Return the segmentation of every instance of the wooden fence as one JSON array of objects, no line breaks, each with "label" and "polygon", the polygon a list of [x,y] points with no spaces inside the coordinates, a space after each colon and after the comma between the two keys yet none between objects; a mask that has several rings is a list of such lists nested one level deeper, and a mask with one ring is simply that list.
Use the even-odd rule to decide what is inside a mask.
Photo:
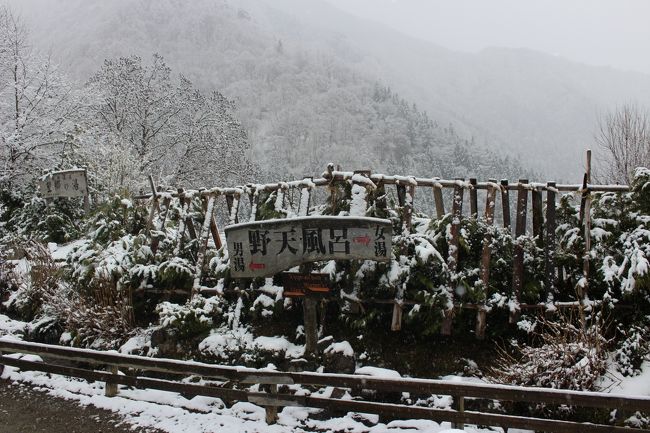
[{"label": "wooden fence", "polygon": [[[437,219],[452,214],[451,236],[447,264],[452,272],[458,268],[461,219],[466,218],[483,218],[488,225],[493,225],[498,218],[506,229],[514,230],[515,239],[530,232],[543,245],[545,269],[544,288],[546,300],[537,304],[521,304],[521,295],[524,284],[524,248],[515,241],[513,254],[512,291],[515,301],[510,312],[510,322],[515,323],[521,310],[540,309],[577,308],[588,295],[589,260],[586,253],[583,266],[584,282],[576,287],[579,291],[577,302],[554,302],[552,295],[558,285],[559,275],[555,260],[556,240],[556,210],[558,195],[565,193],[579,193],[581,201],[579,223],[586,236],[586,251],[590,249],[590,210],[592,192],[628,192],[630,187],[623,185],[594,185],[590,183],[590,153],[588,153],[588,168],[581,184],[537,183],[522,178],[515,182],[491,179],[483,183],[474,178],[449,180],[437,178],[375,174],[366,170],[353,172],[337,171],[331,163],[320,178],[307,178],[295,181],[248,185],[230,188],[216,188],[193,191],[159,192],[151,179],[152,193],[135,198],[152,200],[148,224],[149,229],[164,230],[171,199],[178,199],[180,204],[177,252],[182,247],[186,231],[191,239],[198,239],[199,249],[197,258],[193,293],[215,294],[215,290],[201,285],[206,251],[210,237],[217,249],[222,243],[215,213],[218,198],[223,197],[227,210],[226,225],[256,220],[260,193],[276,192],[276,207],[289,216],[307,216],[312,205],[312,197],[319,188],[325,189],[332,204],[341,197],[337,185],[346,183],[360,186],[375,193],[375,207],[386,209],[388,205],[386,198],[387,188],[394,187],[398,207],[402,212],[402,228],[406,233],[412,230],[413,215],[417,209],[417,197],[428,195],[427,200],[433,200]],[[477,311],[475,336],[480,339],[485,337],[487,307],[484,303],[462,304],[455,300],[454,307],[445,312],[441,333],[451,335],[454,310],[460,308],[473,309]],[[486,288],[490,280],[491,249],[489,233],[483,241],[480,270],[480,278]],[[401,309],[410,302],[397,295],[392,300],[357,300],[361,302],[390,303],[394,305],[392,330],[401,329]],[[187,213],[193,199],[201,200],[205,216],[202,227],[196,228]],[[479,190],[485,197],[484,211],[479,212]],[[290,192],[296,192],[295,207],[286,199]],[[511,192],[517,194],[514,198],[514,228],[511,213]],[[151,249],[156,252],[158,240],[154,236]],[[249,199],[245,214],[242,202],[245,197]],[[450,194],[442,194],[446,188]],[[501,204],[497,208],[497,197]]]},{"label": "wooden fence", "polygon": [[[630,415],[636,412],[650,413],[650,397],[510,386],[411,378],[381,378],[368,376],[303,372],[281,372],[167,359],[159,359],[115,353],[0,339],[0,372],[4,364],[29,371],[39,371],[106,383],[105,392],[107,396],[119,395],[118,385],[160,390],[219,398],[228,403],[246,401],[265,407],[268,423],[276,422],[279,408],[290,406],[320,408],[335,412],[355,412],[378,414],[383,420],[398,419],[423,419],[450,423],[459,428],[470,424],[553,432],[650,432],[646,429],[522,416],[510,414],[465,410],[465,404],[474,403],[478,400],[490,400],[596,408],[619,411]],[[450,410],[366,400],[367,391],[374,391],[378,397],[385,393],[410,393],[412,397],[429,397],[434,394],[454,396],[454,408]],[[345,390],[353,395],[352,399],[291,394],[287,386],[296,384],[306,387],[332,387]],[[184,383],[179,379],[191,375],[222,382],[208,385]],[[142,376],[146,371],[180,376],[176,381]],[[268,392],[255,392],[241,389],[241,385],[267,384]],[[44,362],[21,359],[8,353],[34,354],[41,356]],[[72,367],[71,363],[89,364],[103,369]],[[62,360],[67,365],[58,365],[47,360]]]}]

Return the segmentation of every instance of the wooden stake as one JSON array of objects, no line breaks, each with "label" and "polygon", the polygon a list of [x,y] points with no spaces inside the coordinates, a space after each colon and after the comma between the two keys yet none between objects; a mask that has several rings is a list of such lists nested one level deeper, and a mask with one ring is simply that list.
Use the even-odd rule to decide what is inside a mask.
[{"label": "wooden stake", "polygon": [[592,201],[588,186],[591,181],[591,150],[587,150],[587,161],[585,178],[586,178],[585,190],[583,193],[583,197],[585,197],[584,222],[585,254],[583,260],[583,271],[584,283],[582,286],[581,300],[586,300],[588,296],[589,284],[590,262],[589,262],[591,250],[591,201]]},{"label": "wooden stake", "polygon": [[318,348],[317,346],[318,336],[317,299],[312,295],[307,294],[303,299],[303,310],[305,333],[305,355],[309,357],[318,355]]},{"label": "wooden stake", "polygon": [[[490,246],[492,239],[491,233],[487,233],[483,242],[483,246],[481,264],[481,281],[487,298],[489,285],[490,273],[491,250]],[[489,226],[493,225],[494,218],[496,191],[495,187],[489,186],[487,191],[485,215],[485,223]],[[477,311],[475,334],[478,339],[484,339],[486,326],[486,309],[484,306],[484,300],[482,300]],[[490,179],[489,182],[496,183],[496,179]]]},{"label": "wooden stake", "polygon": [[[171,197],[168,196],[163,199],[162,204],[162,208],[160,217],[160,222],[156,229],[158,231],[165,231],[165,224],[167,216],[171,202]],[[156,254],[159,243],[159,239],[156,237],[152,237],[151,242],[151,250],[154,255]]]},{"label": "wooden stake", "polygon": [[410,234],[412,227],[413,205],[415,192],[415,185],[410,184],[407,189],[408,193],[405,195],[404,212],[403,231]]},{"label": "wooden stake", "polygon": [[[310,205],[311,199],[311,187],[303,186],[300,192],[300,202],[298,206],[298,216],[307,216],[309,212]],[[307,177],[303,180],[307,180],[311,182],[313,178],[307,178]]]},{"label": "wooden stake", "polygon": [[508,187],[509,183],[505,178],[500,182],[502,187],[501,190],[502,212],[503,214],[503,224],[504,228],[511,228],[510,204],[509,191]]},{"label": "wooden stake", "polygon": [[149,179],[150,185],[152,192],[152,205],[147,222],[147,230],[151,230],[153,223],[153,219],[155,215],[156,210],[160,210],[158,195],[154,182],[153,178],[150,174]]},{"label": "wooden stake", "polygon": [[433,193],[436,209],[437,218],[440,219],[444,218],[445,214],[443,197],[442,190],[442,185],[438,186],[433,186]]},{"label": "wooden stake", "polygon": [[516,304],[516,310],[510,311],[510,323],[514,323],[518,320],[519,314],[518,306],[521,300],[521,293],[523,285],[524,267],[524,252],[520,237],[526,235],[527,207],[527,201],[528,191],[524,185],[528,184],[528,179],[520,179],[518,187],[517,209],[514,246],[513,267],[512,289]]},{"label": "wooden stake", "polygon": [[229,223],[230,225],[239,223],[238,217],[239,203],[239,195],[229,194],[226,196],[227,206],[229,214]]},{"label": "wooden stake", "polygon": [[186,214],[187,204],[185,200],[184,190],[182,188],[178,190],[178,195],[180,207],[179,222],[175,248],[174,249],[174,255],[178,257],[183,245],[184,235],[186,227]]},{"label": "wooden stake", "polygon": [[[106,382],[105,387],[105,396],[108,397],[115,397],[118,393],[118,384],[113,382]],[[118,367],[114,365],[112,365],[107,367],[107,371],[112,374],[118,374]]]},{"label": "wooden stake", "polygon": [[478,219],[478,196],[476,187],[477,183],[477,178],[470,178],[469,181],[471,187],[469,191],[470,195],[470,212],[471,218]]},{"label": "wooden stake", "polygon": [[543,201],[542,190],[538,188],[533,189],[531,194],[532,200],[532,213],[533,235],[537,238],[536,240],[537,246],[541,248],[544,242],[543,233]]},{"label": "wooden stake", "polygon": [[[278,406],[265,406],[266,422],[268,425],[275,424],[278,419]],[[270,389],[270,394],[277,395],[278,391],[278,385],[276,384],[269,385]]]},{"label": "wooden stake", "polygon": [[[201,281],[208,241],[208,231],[210,230],[213,219],[213,216],[215,197],[214,195],[210,195],[207,201],[205,215],[202,229],[200,234],[199,243],[199,250],[197,256],[195,275],[192,290],[192,298],[200,293]],[[217,237],[220,245],[220,239]],[[215,239],[215,246],[217,243]]]},{"label": "wooden stake", "polygon": [[[211,233],[214,244],[216,249],[220,249],[222,246],[222,242],[219,233],[217,224],[213,213],[209,219],[210,223],[209,229]],[[203,196],[202,203],[202,207],[207,219],[208,217],[208,200]],[[214,197],[216,201],[216,196],[211,195],[210,197]],[[204,222],[204,228],[205,226],[205,220]]]},{"label": "wooden stake", "polygon": [[547,302],[552,302],[557,283],[557,275],[555,262],[556,240],[556,201],[555,182],[547,182],[546,205],[546,235],[544,244],[545,262],[545,287]]}]

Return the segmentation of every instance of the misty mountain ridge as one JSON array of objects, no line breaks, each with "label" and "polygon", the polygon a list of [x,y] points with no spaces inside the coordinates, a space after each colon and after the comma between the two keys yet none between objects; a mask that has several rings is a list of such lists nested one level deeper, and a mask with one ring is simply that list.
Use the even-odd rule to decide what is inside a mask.
[{"label": "misty mountain ridge", "polygon": [[[359,19],[320,1],[279,0],[269,4],[259,0],[199,1],[188,3],[171,0],[156,1],[57,1],[27,0],[26,7],[40,4],[40,13],[24,12],[38,45],[50,48],[56,59],[77,79],[86,80],[105,58],[137,54],[147,60],[154,51],[163,55],[171,66],[201,87],[215,87],[237,102],[239,117],[246,127],[258,157],[281,163],[284,158],[294,175],[311,173],[328,160],[340,161],[350,168],[370,167],[404,172],[412,168],[420,175],[469,175],[518,176],[507,168],[495,173],[495,162],[467,162],[460,166],[467,173],[439,169],[448,165],[443,156],[459,152],[455,145],[480,146],[477,152],[496,160],[525,154],[524,165],[560,180],[578,181],[583,149],[591,147],[598,114],[626,101],[650,94],[650,76],[585,65],[530,50],[492,48],[476,53],[460,53],[401,34],[385,26]],[[391,87],[390,96],[379,102],[376,95]],[[487,158],[467,155],[477,161]]]}]

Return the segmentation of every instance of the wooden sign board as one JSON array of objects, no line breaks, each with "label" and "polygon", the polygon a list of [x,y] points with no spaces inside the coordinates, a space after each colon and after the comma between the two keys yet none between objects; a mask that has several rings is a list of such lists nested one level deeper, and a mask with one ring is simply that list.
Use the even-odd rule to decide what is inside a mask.
[{"label": "wooden sign board", "polygon": [[225,228],[229,255],[231,278],[247,278],[268,277],[304,263],[331,260],[364,260],[389,261],[391,257],[392,225],[389,220],[364,217],[309,216],[289,219],[280,219],[237,224]]},{"label": "wooden sign board", "polygon": [[40,178],[39,183],[40,193],[43,198],[64,197],[70,198],[88,196],[88,186],[86,169],[75,169],[62,171],[52,172]]},{"label": "wooden sign board", "polygon": [[306,295],[323,295],[330,292],[330,282],[328,274],[316,273],[303,274],[299,273],[287,273],[281,273],[282,279],[282,284],[284,289],[283,293],[285,297],[302,297]]}]

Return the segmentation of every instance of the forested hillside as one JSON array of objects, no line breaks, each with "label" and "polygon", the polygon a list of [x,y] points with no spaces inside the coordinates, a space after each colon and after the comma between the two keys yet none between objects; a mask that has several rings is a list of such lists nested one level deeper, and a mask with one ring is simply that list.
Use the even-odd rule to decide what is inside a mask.
[{"label": "forested hillside", "polygon": [[[468,140],[499,155],[524,156],[523,164],[558,180],[578,181],[584,149],[591,147],[599,115],[631,99],[644,104],[650,91],[650,79],[647,75],[579,64],[557,57],[526,50],[489,49],[477,54],[454,52],[427,42],[415,40],[385,27],[352,17],[320,1],[201,0],[187,4],[169,0],[153,2],[121,0],[108,2],[90,1],[67,1],[40,16],[32,12],[24,18],[39,25],[34,37],[40,47],[50,49],[76,79],[85,81],[105,58],[137,54],[146,59],[155,51],[164,56],[175,71],[185,75],[201,88],[217,88],[227,97],[236,100],[238,117],[245,127],[256,155],[266,157],[271,149],[295,150],[298,144],[305,154],[285,159],[282,172],[293,175],[311,174],[314,166],[321,167],[323,152],[344,166],[388,170],[385,160],[393,161],[392,152],[376,153],[400,144],[420,162],[414,169],[421,175],[438,174],[428,160],[441,161],[440,150]],[[417,103],[418,111],[426,111],[434,126],[421,135],[407,128],[422,114],[385,116],[404,112],[389,101],[381,110],[373,99],[375,87],[388,87],[410,106]],[[442,157],[442,167],[451,167],[445,175],[481,175],[481,171],[458,168]],[[517,177],[507,169],[492,172],[490,162],[482,172],[499,177]],[[436,138],[424,149],[410,145],[422,136]],[[38,4],[44,0],[27,0],[24,4]],[[362,155],[373,152],[372,161]]]},{"label": "forested hillside", "polygon": [[[202,89],[218,89],[225,97],[234,99],[237,119],[242,123],[251,147],[250,156],[266,173],[288,177],[319,174],[328,162],[332,161],[350,169],[367,168],[377,171],[397,171],[429,176],[490,176],[517,177],[525,172],[507,158],[499,157],[486,146],[480,146],[470,135],[456,133],[457,126],[428,116],[422,109],[390,89],[390,82],[380,81],[361,64],[347,62],[354,52],[341,56],[348,46],[332,47],[330,37],[324,33],[323,40],[280,10],[238,6],[232,2],[204,0],[182,5],[174,1],[148,2],[124,0],[115,2],[65,2],[33,36],[43,44],[44,30],[54,56],[62,62],[62,67],[82,84],[97,71],[104,59],[137,54],[147,62],[155,51],[163,56],[175,74],[182,74]],[[43,17],[25,16],[27,22],[42,22]],[[287,32],[276,31],[279,25],[291,30]],[[301,38],[300,32],[310,33],[309,37]]]}]

